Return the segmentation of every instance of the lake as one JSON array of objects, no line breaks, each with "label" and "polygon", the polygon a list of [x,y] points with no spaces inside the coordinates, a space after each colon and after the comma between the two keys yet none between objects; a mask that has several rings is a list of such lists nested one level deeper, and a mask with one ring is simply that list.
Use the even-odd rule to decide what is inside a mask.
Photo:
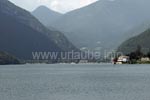
[{"label": "lake", "polygon": [[50,65],[42,64],[37,64],[33,65],[27,64],[29,65],[12,65],[0,66],[0,100],[150,100],[150,65],[122,65],[102,64],[54,64]]}]

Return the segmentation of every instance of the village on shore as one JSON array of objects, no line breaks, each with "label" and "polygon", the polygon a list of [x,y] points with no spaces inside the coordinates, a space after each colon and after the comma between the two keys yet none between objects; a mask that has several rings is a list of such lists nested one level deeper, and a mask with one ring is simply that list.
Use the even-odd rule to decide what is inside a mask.
[{"label": "village on shore", "polygon": [[116,64],[150,64],[150,51],[146,53],[143,53],[140,45],[139,47],[138,45],[137,50],[135,50],[135,51],[128,54],[119,56],[113,59],[113,63]]}]

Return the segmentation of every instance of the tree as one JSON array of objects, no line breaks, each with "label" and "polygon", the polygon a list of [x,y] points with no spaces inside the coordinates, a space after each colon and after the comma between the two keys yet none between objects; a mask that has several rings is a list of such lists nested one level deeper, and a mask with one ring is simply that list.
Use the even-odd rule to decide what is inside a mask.
[{"label": "tree", "polygon": [[150,50],[147,54],[147,58],[148,56],[150,59]]},{"label": "tree", "polygon": [[143,55],[142,51],[142,47],[139,45],[138,44],[137,49],[135,52],[137,60],[138,59],[140,59]]}]

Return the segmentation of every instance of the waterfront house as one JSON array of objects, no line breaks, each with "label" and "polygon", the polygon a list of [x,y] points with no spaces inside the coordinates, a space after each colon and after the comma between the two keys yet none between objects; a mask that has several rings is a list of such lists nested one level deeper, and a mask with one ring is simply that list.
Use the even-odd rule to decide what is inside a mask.
[{"label": "waterfront house", "polygon": [[144,62],[150,61],[150,58],[148,57],[143,57],[142,56],[141,61]]},{"label": "waterfront house", "polygon": [[130,59],[130,57],[128,56],[120,56],[119,58],[118,56],[117,64],[124,64],[129,63]]}]

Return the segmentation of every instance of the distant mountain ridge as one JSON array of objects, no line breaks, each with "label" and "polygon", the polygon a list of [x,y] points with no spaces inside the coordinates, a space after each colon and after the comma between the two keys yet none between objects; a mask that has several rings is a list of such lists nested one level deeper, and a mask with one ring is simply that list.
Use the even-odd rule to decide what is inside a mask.
[{"label": "distant mountain ridge", "polygon": [[[132,37],[128,34],[126,33],[131,31],[135,28],[140,25],[145,21],[149,19],[150,19],[150,14],[148,13],[150,8],[149,4],[150,4],[149,0],[101,0],[97,1],[97,2],[85,7],[70,12],[64,15],[59,19],[53,23],[53,27],[65,33],[65,34],[76,46],[80,48],[83,47],[95,48],[95,47],[99,46],[105,49],[113,49],[117,47],[122,42],[126,39]],[[139,34],[141,33],[135,33],[135,35]]]},{"label": "distant mountain ridge", "polygon": [[22,59],[32,59],[32,52],[40,51],[41,52],[47,51],[52,52],[61,52],[75,50],[79,50],[74,46],[72,45],[64,35],[60,32],[56,30],[50,30],[46,28],[34,17],[28,12],[27,11],[16,6],[10,2],[6,0],[0,0],[0,51],[5,51],[10,53]]},{"label": "distant mountain ridge", "polygon": [[38,20],[46,26],[51,26],[52,22],[56,21],[56,20],[62,16],[63,15],[59,13],[51,10],[45,6],[41,6],[39,7],[32,12],[33,15],[38,19],[40,19]]},{"label": "distant mountain ridge", "polygon": [[118,47],[118,51],[121,52],[125,53],[123,54],[128,54],[132,52],[136,51],[136,50],[139,45],[142,49],[142,52],[145,53],[146,53],[150,52],[150,43],[149,45],[150,41],[150,28],[148,29],[139,35],[133,37],[125,41]]}]

